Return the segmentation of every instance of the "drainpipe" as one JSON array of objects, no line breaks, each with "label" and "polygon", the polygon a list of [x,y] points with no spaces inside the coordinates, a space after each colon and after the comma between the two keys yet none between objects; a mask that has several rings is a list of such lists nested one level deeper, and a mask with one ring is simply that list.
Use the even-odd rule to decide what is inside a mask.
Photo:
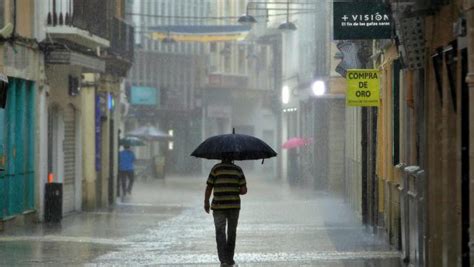
[{"label": "drainpipe", "polygon": [[81,85],[81,97],[82,107],[88,107],[83,109],[82,120],[82,131],[83,171],[83,210],[94,210],[97,206],[97,190],[96,192],[97,175],[95,167],[95,151],[96,147],[95,130],[95,91],[97,86],[95,77],[93,73],[84,73]]},{"label": "drainpipe", "polygon": [[[468,73],[466,79],[466,81],[469,87],[469,98],[468,102],[472,104],[469,105],[469,136],[473,136],[474,130],[474,105],[471,103],[474,103],[474,34],[474,0],[465,0],[465,5],[466,23],[468,43]],[[469,158],[469,164],[471,167],[469,172],[470,188],[470,192],[474,192],[474,168],[471,166],[474,166],[474,142],[469,142],[469,149],[470,153]],[[470,194],[470,226],[474,225],[474,194]],[[470,258],[474,260],[474,231],[470,231]]]},{"label": "drainpipe", "polygon": [[14,0],[13,17],[13,30],[12,39],[15,36],[17,20],[17,0]]}]

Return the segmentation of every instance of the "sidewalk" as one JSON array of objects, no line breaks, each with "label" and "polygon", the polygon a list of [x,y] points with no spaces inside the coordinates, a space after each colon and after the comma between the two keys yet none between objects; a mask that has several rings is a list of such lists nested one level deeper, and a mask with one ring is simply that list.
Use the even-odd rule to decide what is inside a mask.
[{"label": "sidewalk", "polygon": [[[0,235],[0,265],[34,265],[38,264],[53,265],[129,266],[133,265],[174,266],[178,265],[218,266],[212,216],[205,213],[202,206],[206,177],[185,177],[169,176],[162,180],[136,183],[131,196],[127,196],[124,202],[109,210],[79,213],[64,218],[60,226],[37,225],[30,229],[21,229]],[[399,266],[399,253],[391,250],[384,242],[367,233],[351,211],[342,201],[327,194],[303,189],[296,189],[250,174],[247,178],[249,193],[243,197],[237,237],[236,260],[240,266],[364,266]]]}]

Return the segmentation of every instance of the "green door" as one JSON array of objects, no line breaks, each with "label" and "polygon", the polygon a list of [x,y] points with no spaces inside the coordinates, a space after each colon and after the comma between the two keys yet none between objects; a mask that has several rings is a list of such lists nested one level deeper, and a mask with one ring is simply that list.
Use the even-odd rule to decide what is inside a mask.
[{"label": "green door", "polygon": [[6,218],[20,214],[28,210],[34,209],[34,123],[34,108],[35,96],[34,83],[25,80],[10,78],[9,84],[6,109],[0,112],[0,125],[2,128],[0,131],[0,167],[2,163],[2,155],[6,157],[5,164],[5,172],[0,175],[0,219]]},{"label": "green door", "polygon": [[5,170],[6,167],[5,162],[6,157],[5,152],[5,145],[6,141],[5,136],[5,111],[4,109],[0,109],[0,168],[2,169],[0,172],[0,220],[5,217],[6,217],[7,212],[6,205],[6,201]]},{"label": "green door", "polygon": [[16,186],[15,173],[16,150],[15,143],[15,127],[16,122],[15,118],[16,108],[16,85],[17,83],[15,79],[10,79],[8,89],[6,111],[6,124],[5,122],[6,130],[6,169],[5,186],[6,192],[5,196],[6,206],[6,217],[9,217],[16,213],[17,213],[17,206],[14,199]]},{"label": "green door", "polygon": [[34,179],[35,175],[34,171],[35,167],[35,122],[35,86],[33,82],[31,82],[27,85],[26,92],[26,127],[25,131],[26,136],[25,140],[26,144],[25,154],[25,169],[26,167],[25,180],[26,189],[25,196],[25,210],[34,210],[34,200],[35,188]]}]

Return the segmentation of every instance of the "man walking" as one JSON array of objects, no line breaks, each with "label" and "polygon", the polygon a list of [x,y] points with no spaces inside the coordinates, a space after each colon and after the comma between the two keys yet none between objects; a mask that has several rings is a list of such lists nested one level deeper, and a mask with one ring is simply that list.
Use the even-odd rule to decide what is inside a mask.
[{"label": "man walking", "polygon": [[[134,168],[135,156],[129,145],[124,145],[124,150],[120,151],[119,156],[119,176],[122,189],[122,200],[127,192],[131,194],[132,189],[134,180]],[[126,184],[128,179],[128,185]]]},{"label": "man walking", "polygon": [[[215,165],[210,172],[205,193],[204,208],[207,213],[212,209],[213,213],[215,227],[218,256],[222,266],[232,266],[235,264],[234,259],[234,255],[236,236],[236,230],[238,222],[240,207],[240,195],[247,194],[246,180],[243,172],[241,168],[233,163],[231,159],[223,159],[222,162]],[[209,202],[210,196],[213,191],[212,206]],[[226,233],[226,225],[227,227],[227,236]]]}]

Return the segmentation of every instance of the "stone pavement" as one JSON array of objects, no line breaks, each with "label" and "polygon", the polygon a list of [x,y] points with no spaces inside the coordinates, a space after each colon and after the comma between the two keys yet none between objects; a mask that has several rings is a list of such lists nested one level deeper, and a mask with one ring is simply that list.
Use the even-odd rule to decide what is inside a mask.
[{"label": "stone pavement", "polygon": [[[155,266],[219,266],[217,258],[212,215],[206,214],[203,209],[205,177],[180,177],[174,176],[165,179],[136,183],[131,195],[113,208],[101,211],[76,213],[64,218],[60,225],[41,224],[8,230],[0,235],[0,266],[33,265],[134,266],[138,265]],[[243,197],[238,229],[235,261],[242,266],[400,266],[399,252],[391,250],[383,241],[368,233],[343,201],[326,193],[297,188],[291,188],[283,183],[267,180],[256,174],[247,175],[249,193]]]}]

